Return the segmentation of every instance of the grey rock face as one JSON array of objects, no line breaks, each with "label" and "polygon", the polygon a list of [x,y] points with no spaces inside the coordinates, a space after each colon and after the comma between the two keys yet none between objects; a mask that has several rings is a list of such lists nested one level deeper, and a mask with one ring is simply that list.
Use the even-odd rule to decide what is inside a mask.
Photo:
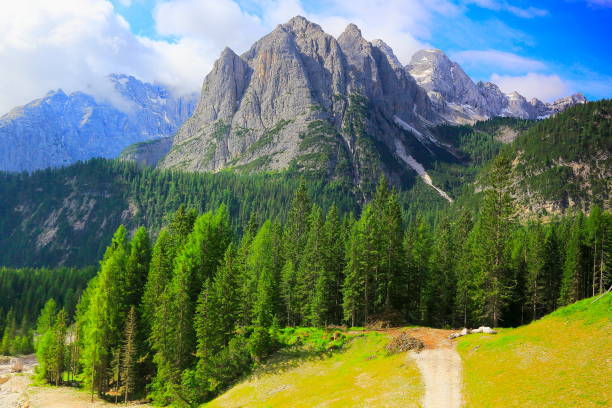
[{"label": "grey rock face", "polygon": [[546,104],[548,111],[545,113],[549,115],[555,114],[561,112],[574,105],[579,104],[583,104],[587,102],[587,100],[582,93],[577,93],[572,95],[558,99],[550,103]]},{"label": "grey rock face", "polygon": [[404,68],[399,60],[398,60],[391,47],[382,40],[380,39],[376,39],[371,42],[372,46],[377,48],[386,56],[389,63],[394,70],[401,70]]},{"label": "grey rock face", "polygon": [[426,94],[406,72],[396,67],[388,52],[364,39],[356,26],[350,24],[338,39],[327,34],[317,25],[301,17],[295,17],[258,41],[240,57],[226,48],[204,81],[200,100],[195,113],[176,134],[172,149],[159,165],[165,168],[178,168],[198,171],[231,168],[247,171],[284,169],[290,166],[321,171],[332,177],[347,177],[357,184],[368,183],[383,170],[393,177],[399,170],[392,171],[392,164],[380,161],[381,150],[394,152],[395,139],[407,137],[394,118],[399,118],[419,132],[427,133],[426,125],[441,122]]},{"label": "grey rock face", "polygon": [[126,103],[127,111],[120,110],[109,103],[97,102],[92,96],[82,92],[75,92],[69,95],[60,90],[50,92],[44,97],[28,104],[14,109],[0,119],[0,170],[11,171],[32,171],[38,169],[68,165],[77,161],[97,157],[115,158],[127,146],[134,143],[172,135],[176,130],[190,115],[195,107],[195,100],[193,96],[174,98],[164,86],[142,83],[133,77],[122,75],[112,75],[108,78]]},{"label": "grey rock face", "polygon": [[430,49],[419,51],[415,53],[406,69],[415,79],[420,86],[425,89],[438,111],[449,123],[462,123],[485,119],[496,116],[514,117],[526,119],[534,119],[543,118],[559,112],[577,103],[582,103],[586,101],[582,95],[578,94],[547,104],[535,98],[529,101],[516,92],[505,94],[494,84],[489,82],[479,82],[475,84],[456,62],[452,62],[441,50]]},{"label": "grey rock face", "polygon": [[442,51],[435,49],[427,49],[415,53],[406,69],[415,79],[420,86],[427,90],[429,96],[443,116],[451,122],[459,122],[463,120],[484,119],[489,113],[488,105],[484,96],[478,87],[462,69],[459,65],[449,59]]},{"label": "grey rock face", "polygon": [[121,153],[119,157],[119,160],[132,161],[144,166],[155,167],[158,163],[168,152],[172,146],[172,137],[164,137],[162,138],[154,139],[149,141],[136,143],[125,148]]}]

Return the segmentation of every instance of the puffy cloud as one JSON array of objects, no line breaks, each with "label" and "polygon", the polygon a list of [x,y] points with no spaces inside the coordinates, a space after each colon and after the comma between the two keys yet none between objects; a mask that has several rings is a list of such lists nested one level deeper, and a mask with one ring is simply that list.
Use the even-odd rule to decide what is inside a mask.
[{"label": "puffy cloud", "polygon": [[468,69],[476,67],[484,68],[491,71],[500,70],[512,73],[521,73],[546,69],[546,64],[537,60],[520,56],[516,54],[497,50],[466,50],[451,54],[454,59]]},{"label": "puffy cloud", "polygon": [[[425,47],[431,47],[432,31],[444,21],[453,21],[444,30],[459,48],[481,48],[486,51],[465,51],[453,55],[460,63],[488,66],[487,77],[491,71],[507,74],[520,74],[544,70],[543,63],[513,54],[487,49],[493,47],[507,50],[511,44],[529,44],[529,38],[495,19],[476,23],[465,16],[467,0],[332,0],[312,3],[302,0],[165,0],[114,0],[120,9],[126,7],[148,9],[142,4],[156,4],[151,13],[156,28],[152,38],[135,35],[109,0],[22,0],[4,3],[0,20],[0,115],[15,106],[44,95],[48,90],[61,88],[67,91],[84,90],[120,105],[111,88],[104,84],[103,78],[110,73],[127,73],[146,81],[158,81],[170,86],[178,93],[198,91],[204,77],[224,47],[229,46],[239,53],[246,51],[252,42],[299,13],[318,23],[331,35],[339,35],[351,21],[358,25],[367,39],[381,38],[391,46],[402,63],[407,64],[414,52]],[[499,0],[468,0],[482,7],[513,12],[508,2]],[[469,44],[460,44],[461,38]]]},{"label": "puffy cloud", "polygon": [[521,76],[499,75],[494,73],[491,77],[491,82],[495,83],[506,93],[516,91],[528,99],[533,98],[537,98],[544,101],[550,101],[568,94],[573,90],[570,84],[557,75],[549,75],[531,72]]},{"label": "puffy cloud", "polygon": [[[442,0],[432,5],[426,0],[333,0],[317,10],[305,10],[302,0],[263,0],[250,3],[244,0],[246,7],[233,0],[169,0],[157,3],[153,11],[157,37],[148,38],[135,35],[126,20],[119,15],[109,0],[23,0],[5,4],[0,19],[0,113],[41,96],[51,89],[61,88],[66,91],[83,90],[94,93],[96,97],[118,102],[111,88],[102,84],[105,76],[111,73],[129,73],[143,80],[164,82],[180,93],[198,91],[204,77],[223,48],[228,45],[238,52],[244,52],[252,42],[295,15],[301,14],[321,24],[325,30],[338,36],[350,22],[357,22],[367,39],[382,38],[395,49],[400,59],[406,63],[414,51],[427,45],[417,38],[429,38],[429,28],[435,16],[459,13],[459,9],[449,0]],[[141,0],[116,0],[118,5],[128,7]]]}]

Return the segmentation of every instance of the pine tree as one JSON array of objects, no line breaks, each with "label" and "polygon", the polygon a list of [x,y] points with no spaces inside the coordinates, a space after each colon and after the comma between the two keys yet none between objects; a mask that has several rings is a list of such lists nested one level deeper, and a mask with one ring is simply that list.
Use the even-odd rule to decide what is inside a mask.
[{"label": "pine tree", "polygon": [[343,317],[351,326],[355,326],[360,319],[359,312],[362,308],[363,290],[364,286],[363,281],[364,276],[361,267],[361,259],[363,240],[361,237],[363,226],[360,221],[352,225],[348,241],[346,252],[347,263],[344,272],[345,277],[342,288],[343,302]]},{"label": "pine tree", "polygon": [[559,306],[567,305],[581,299],[585,290],[584,285],[584,278],[583,274],[584,270],[583,236],[582,235],[584,217],[582,213],[578,213],[573,222],[569,234],[569,239],[566,245],[561,285],[559,299]]},{"label": "pine tree", "polygon": [[388,311],[392,309],[399,311],[404,301],[404,296],[401,283],[402,277],[402,273],[405,268],[405,258],[403,247],[403,237],[401,208],[398,199],[397,193],[393,192],[388,196],[384,204],[380,227],[381,235],[381,278],[378,284],[379,290],[378,301],[379,305],[383,305],[384,309]]},{"label": "pine tree", "polygon": [[[308,218],[309,231],[307,235],[306,242],[299,265],[297,282],[298,286],[297,297],[297,301],[301,317],[300,321],[316,325],[322,320],[321,311],[315,308],[325,306],[321,304],[315,306],[314,301],[316,295],[321,303],[327,293],[322,293],[316,294],[318,278],[323,268],[323,246],[324,242],[322,229],[323,225],[321,211],[319,207],[314,205]],[[319,285],[319,290],[324,292],[327,288],[326,283],[326,277],[321,277],[321,285]]]},{"label": "pine tree", "polygon": [[422,217],[419,216],[413,225],[411,225],[406,234],[404,241],[404,246],[407,259],[407,270],[409,274],[406,279],[409,289],[409,296],[406,303],[407,309],[407,315],[410,321],[417,322],[424,322],[426,318],[426,306],[428,301],[427,297],[428,293],[425,291],[427,280],[431,270],[432,242],[429,226]]},{"label": "pine tree", "polygon": [[538,223],[530,227],[527,232],[527,275],[526,279],[527,303],[531,310],[531,320],[537,320],[539,312],[544,306],[545,271],[547,254],[545,244],[546,244],[545,235],[542,224]]},{"label": "pine tree", "polygon": [[91,387],[92,391],[97,390],[99,394],[106,392],[108,384],[108,375],[110,371],[112,350],[116,349],[120,342],[122,329],[125,317],[122,313],[125,307],[125,300],[123,296],[122,279],[126,266],[128,248],[125,228],[120,226],[114,236],[111,244],[107,249],[100,265],[100,271],[97,277],[91,281],[88,290],[86,311],[81,312],[81,327],[84,344],[81,356],[87,386]]},{"label": "pine tree", "polygon": [[425,283],[424,292],[426,315],[426,320],[428,324],[438,327],[442,327],[452,323],[452,316],[454,309],[454,297],[456,290],[456,285],[455,268],[457,255],[450,222],[447,218],[443,218],[437,227],[434,235],[432,257],[430,272]]},{"label": "pine tree", "polygon": [[360,219],[353,228],[347,252],[347,264],[345,270],[345,280],[343,286],[343,307],[345,319],[353,325],[357,323],[367,323],[371,313],[375,313],[376,288],[375,281],[380,269],[380,244],[375,217],[372,206],[367,205]]},{"label": "pine tree", "polygon": [[136,380],[136,358],[138,354],[137,345],[137,320],[136,309],[134,305],[132,305],[127,315],[124,333],[121,368],[124,387],[124,396],[125,404],[127,404],[130,394],[134,391]]},{"label": "pine tree", "polygon": [[483,291],[484,318],[490,320],[495,328],[502,317],[502,311],[508,300],[508,296],[514,283],[509,268],[509,253],[507,245],[512,231],[514,210],[513,203],[510,193],[511,167],[510,159],[505,154],[500,154],[493,162],[487,181],[489,187],[485,192],[479,220],[481,237],[478,254],[480,261],[480,284]]},{"label": "pine tree", "polygon": [[56,313],[57,306],[55,300],[51,297],[45,304],[43,308],[40,313],[37,323],[36,330],[39,335],[42,335],[48,331],[54,324],[54,320]]},{"label": "pine tree", "polygon": [[274,288],[275,284],[272,272],[268,267],[264,267],[261,271],[258,282],[257,289],[257,295],[253,312],[254,322],[253,320],[254,330],[249,340],[249,346],[252,355],[256,362],[261,362],[273,350],[273,346],[269,331],[275,319],[273,308],[275,292]]},{"label": "pine tree", "polygon": [[62,381],[62,376],[65,366],[65,354],[66,322],[67,317],[64,309],[61,309],[54,318],[54,323],[52,330],[51,342],[48,357],[49,359],[46,365],[49,373],[48,378],[58,387]]},{"label": "pine tree", "polygon": [[284,307],[286,314],[286,319],[285,323],[289,326],[296,326],[299,313],[299,308],[297,300],[297,274],[293,264],[289,259],[283,267],[281,273],[280,292],[284,302]]},{"label": "pine tree", "polygon": [[[279,275],[274,270],[276,266],[274,254],[274,236],[271,222],[266,220],[250,243],[247,253],[247,257],[244,263],[241,279],[242,283],[241,297],[243,305],[241,314],[246,324],[250,324],[255,318],[253,313],[257,299],[258,286],[261,274],[264,270],[268,270],[273,277]],[[274,308],[275,302],[270,306]]]},{"label": "pine tree", "polygon": [[[156,353],[154,360],[157,366],[156,386],[158,391],[157,398],[161,400],[171,399],[178,395],[178,389],[183,371],[188,369],[193,365],[196,348],[196,338],[193,324],[197,299],[204,282],[215,274],[229,241],[229,224],[227,210],[222,206],[216,211],[206,213],[198,217],[182,249],[175,259],[172,280],[167,286],[157,308],[151,332],[152,346]],[[170,321],[172,327],[167,327]]]},{"label": "pine tree", "polygon": [[308,223],[305,222],[308,218],[311,212],[312,205],[307,192],[305,181],[302,179],[294,195],[289,212],[283,236],[283,248],[286,259],[291,261],[298,271],[300,267],[300,261],[302,257],[302,252],[306,244],[309,227]]},{"label": "pine tree", "polygon": [[139,304],[143,293],[151,258],[151,253],[149,237],[144,227],[140,227],[136,231],[133,238],[130,243],[129,254],[127,257],[125,270],[123,276],[122,283],[124,295],[124,302],[127,307]]},{"label": "pine tree", "polygon": [[197,336],[197,355],[200,359],[200,363],[204,365],[224,348],[235,334],[237,317],[239,312],[239,300],[237,286],[237,272],[235,263],[235,249],[231,244],[226,252],[223,263],[212,282],[207,281],[199,297],[194,325]]},{"label": "pine tree", "polygon": [[345,246],[346,238],[343,225],[340,220],[337,207],[333,204],[326,216],[325,223],[323,226],[323,268],[329,280],[328,298],[327,302],[328,314],[327,320],[339,325],[342,320],[342,297],[343,271],[345,263],[345,254],[346,250]]},{"label": "pine tree", "polygon": [[147,279],[144,289],[144,293],[142,299],[142,309],[143,321],[147,328],[154,319],[160,295],[164,292],[166,286],[171,279],[174,259],[176,254],[176,251],[171,234],[168,229],[162,229],[158,237],[154,246]]}]

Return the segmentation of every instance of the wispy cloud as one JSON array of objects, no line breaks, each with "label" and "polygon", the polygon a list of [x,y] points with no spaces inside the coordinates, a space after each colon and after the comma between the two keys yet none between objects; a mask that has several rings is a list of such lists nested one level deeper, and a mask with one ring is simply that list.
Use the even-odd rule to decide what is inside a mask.
[{"label": "wispy cloud", "polygon": [[[502,0],[464,0],[463,4],[471,4],[494,11],[505,11],[522,18],[532,18],[545,16],[549,14],[548,10],[538,8],[530,6],[528,7],[521,7],[513,5],[506,1]],[[592,1],[609,1],[607,0],[589,0]]]},{"label": "wispy cloud", "polygon": [[524,57],[513,53],[489,49],[491,50],[467,50],[453,53],[451,57],[468,69],[473,67],[477,67],[491,71],[497,71],[502,70],[506,72],[517,73],[523,73],[531,71],[537,71],[546,69],[546,64],[538,60]]},{"label": "wispy cloud", "polygon": [[583,0],[587,3],[592,6],[601,7],[612,7],[612,0]]},{"label": "wispy cloud", "polygon": [[499,86],[501,90],[507,93],[516,91],[528,99],[535,97],[544,101],[551,101],[555,99],[566,95],[574,90],[569,82],[554,74],[550,75],[530,72],[524,75],[517,76],[492,74],[490,80]]}]

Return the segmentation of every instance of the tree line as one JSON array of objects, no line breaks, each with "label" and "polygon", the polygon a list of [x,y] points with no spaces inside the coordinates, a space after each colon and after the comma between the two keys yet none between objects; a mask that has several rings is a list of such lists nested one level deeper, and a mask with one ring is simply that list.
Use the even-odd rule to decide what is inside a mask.
[{"label": "tree line", "polygon": [[19,269],[0,267],[0,355],[28,354],[33,352],[33,339],[36,320],[47,299],[55,299],[58,305],[64,308],[68,316],[73,316],[81,293],[98,270],[94,267],[89,267],[80,269],[72,268],[23,268]]},{"label": "tree line", "polygon": [[564,305],[607,289],[610,282],[610,214],[594,208],[588,217],[580,213],[548,221],[519,222],[510,193],[509,176],[510,160],[501,155],[493,162],[479,213],[474,215],[465,209],[441,219],[434,227],[420,216],[405,226],[397,193],[381,178],[373,198],[357,218],[352,213],[342,216],[334,204],[326,212],[312,201],[303,182],[295,192],[285,221],[259,218],[253,213],[236,240],[226,205],[199,215],[195,210],[179,209],[152,243],[145,228],[137,229],[131,239],[123,225],[117,230],[102,259],[98,274],[91,280],[76,309],[75,324],[70,326],[65,313],[52,306],[54,318],[39,318],[39,331],[48,333],[45,349],[39,348],[42,377],[53,383],[62,383],[61,371],[71,372],[95,393],[127,399],[146,394],[158,404],[194,405],[212,398],[280,347],[279,331],[287,326],[369,326],[415,324],[448,327],[481,325],[508,326],[526,323]]}]

